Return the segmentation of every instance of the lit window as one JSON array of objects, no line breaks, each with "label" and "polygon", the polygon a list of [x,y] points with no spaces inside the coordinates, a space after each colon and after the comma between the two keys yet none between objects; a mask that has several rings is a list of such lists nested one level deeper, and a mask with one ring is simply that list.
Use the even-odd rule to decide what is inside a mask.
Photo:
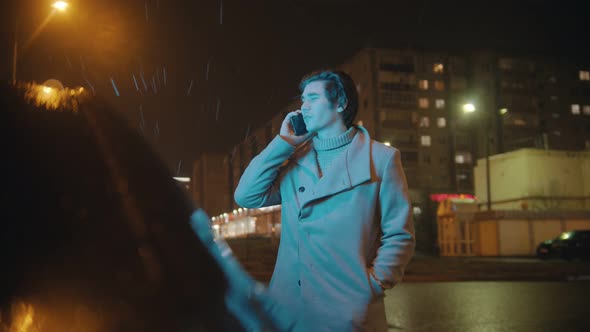
[{"label": "lit window", "polygon": [[590,115],[590,105],[584,105],[583,108],[583,114],[586,115]]},{"label": "lit window", "polygon": [[457,152],[455,156],[455,162],[458,164],[462,164],[471,163],[472,161],[471,157],[471,153],[467,152]]},{"label": "lit window", "polygon": [[421,145],[424,146],[431,146],[431,137],[429,136],[421,136]]},{"label": "lit window", "polygon": [[446,127],[446,119],[443,117],[439,117],[437,120],[437,126],[440,128],[442,128]]},{"label": "lit window", "polygon": [[553,95],[551,97],[550,95],[550,100],[553,101],[557,101],[558,99],[558,97]]},{"label": "lit window", "polygon": [[443,73],[444,71],[444,65],[441,63],[435,63],[433,66],[433,72],[436,73]]},{"label": "lit window", "polygon": [[586,81],[590,80],[590,71],[581,71],[583,70],[579,71],[579,76],[580,80],[586,80]]},{"label": "lit window", "polygon": [[428,90],[428,80],[420,80],[419,83],[419,88],[422,90]]},{"label": "lit window", "polygon": [[437,109],[441,109],[445,107],[445,100],[443,99],[436,99],[435,101],[435,105]]},{"label": "lit window", "polygon": [[419,107],[424,109],[429,107],[429,102],[428,98],[419,98]]},{"label": "lit window", "polygon": [[424,128],[428,128],[430,124],[429,121],[429,117],[425,116],[422,116],[420,120],[419,127]]},{"label": "lit window", "polygon": [[575,115],[579,115],[580,113],[580,105],[578,104],[572,104],[571,107],[571,113]]},{"label": "lit window", "polygon": [[445,85],[443,81],[437,81],[439,80],[435,81],[434,82],[434,87],[436,91],[444,91],[445,89]]}]

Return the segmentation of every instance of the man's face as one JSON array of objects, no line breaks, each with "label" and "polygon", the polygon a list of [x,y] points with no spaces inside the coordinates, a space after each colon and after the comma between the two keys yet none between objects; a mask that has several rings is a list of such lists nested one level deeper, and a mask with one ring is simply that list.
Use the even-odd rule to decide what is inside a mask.
[{"label": "man's face", "polygon": [[301,109],[308,132],[317,132],[323,129],[334,125],[339,122],[343,121],[337,109],[338,107],[337,103],[331,103],[327,96],[324,81],[312,81],[305,87],[301,97],[302,99],[302,104]]}]

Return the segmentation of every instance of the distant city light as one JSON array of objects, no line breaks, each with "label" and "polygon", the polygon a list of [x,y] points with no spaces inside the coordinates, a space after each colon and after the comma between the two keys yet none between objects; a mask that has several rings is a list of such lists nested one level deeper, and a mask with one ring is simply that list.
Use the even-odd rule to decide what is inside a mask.
[{"label": "distant city light", "polygon": [[391,146],[391,143],[388,141],[387,141],[383,143],[385,144],[383,145],[390,146]]},{"label": "distant city light", "polygon": [[172,177],[176,180],[180,182],[190,182],[190,177]]},{"label": "distant city light", "polygon": [[501,110],[499,111],[501,115],[503,115],[507,113],[508,111],[508,109],[506,108],[501,108],[503,109],[499,109]]},{"label": "distant city light", "polygon": [[24,96],[26,101],[48,110],[55,110],[59,109],[77,112],[78,101],[86,97],[84,90],[80,88],[64,88],[58,81],[52,80],[58,84],[54,84],[49,80],[42,85],[34,83],[23,82],[19,82],[17,86],[20,89],[24,90]]}]

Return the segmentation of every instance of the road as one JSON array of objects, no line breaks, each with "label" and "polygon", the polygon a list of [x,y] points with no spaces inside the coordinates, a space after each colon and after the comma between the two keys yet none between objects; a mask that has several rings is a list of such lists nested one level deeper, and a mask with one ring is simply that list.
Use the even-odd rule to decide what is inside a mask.
[{"label": "road", "polygon": [[385,302],[390,331],[436,331],[440,332],[451,331],[515,331],[524,332],[557,331],[561,332],[578,331],[590,331],[590,281],[558,282],[477,282],[451,282],[403,283],[386,292]]}]

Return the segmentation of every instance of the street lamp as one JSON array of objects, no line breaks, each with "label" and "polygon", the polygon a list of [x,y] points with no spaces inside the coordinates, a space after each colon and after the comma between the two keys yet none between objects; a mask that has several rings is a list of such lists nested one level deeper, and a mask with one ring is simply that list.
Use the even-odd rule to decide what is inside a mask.
[{"label": "street lamp", "polygon": [[67,2],[63,1],[58,1],[54,3],[53,2],[52,7],[62,12],[66,10],[69,5]]},{"label": "street lamp", "polygon": [[[50,6],[55,9],[50,14],[44,21],[35,31],[29,39],[27,40],[23,49],[25,49],[30,43],[40,32],[47,23],[48,23],[55,11],[64,12],[68,8],[69,4],[64,1],[56,1]],[[14,38],[13,53],[12,80],[12,84],[16,84],[16,76],[18,53],[18,18],[15,24]]]},{"label": "street lamp", "polygon": [[[491,192],[490,169],[490,155],[489,130],[491,126],[491,119],[487,118],[486,121],[486,129],[485,133],[486,137],[485,149],[486,167],[486,180],[487,210],[491,212]],[[472,113],[477,110],[474,104],[470,103],[463,104],[463,113]],[[502,115],[508,113],[508,108],[503,108],[498,111]],[[488,116],[491,114],[483,112],[478,112],[486,115],[484,116]]]},{"label": "street lamp", "polygon": [[471,113],[476,111],[476,109],[474,105],[470,103],[468,103],[463,105],[463,112],[466,113]]}]

